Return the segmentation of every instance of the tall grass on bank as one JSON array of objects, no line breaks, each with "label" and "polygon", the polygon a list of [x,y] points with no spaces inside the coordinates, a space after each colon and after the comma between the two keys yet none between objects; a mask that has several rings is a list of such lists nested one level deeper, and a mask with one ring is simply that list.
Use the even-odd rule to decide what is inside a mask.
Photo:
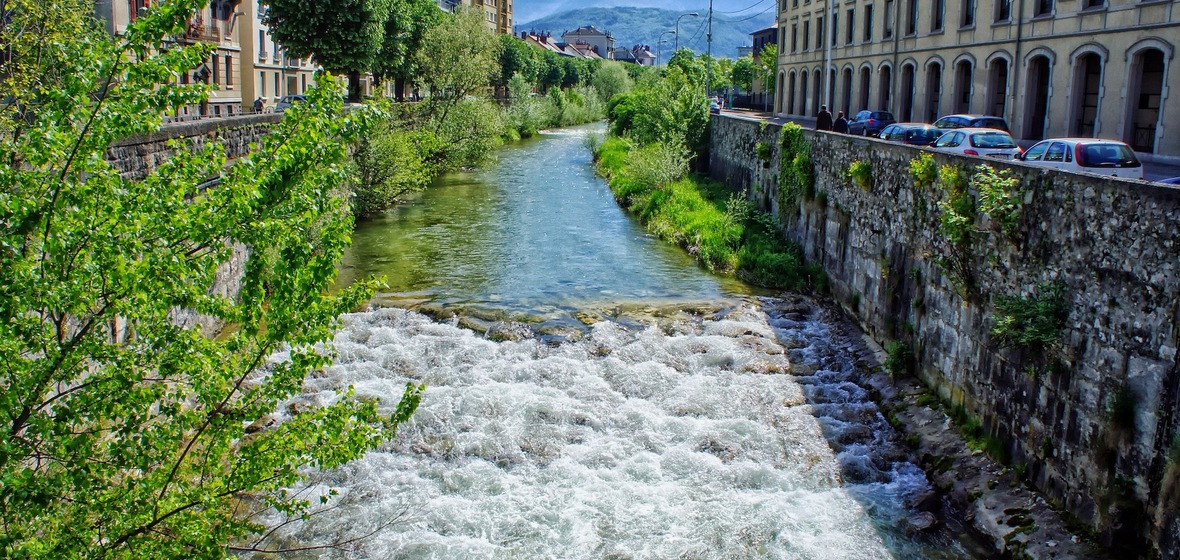
[{"label": "tall grass on bank", "polygon": [[689,173],[689,153],[682,147],[658,142],[639,146],[624,137],[609,137],[595,153],[600,173],[607,178],[613,194],[622,206],[639,217],[649,231],[688,250],[706,268],[715,272],[735,275],[751,284],[780,289],[826,289],[826,277],[818,266],[805,264],[799,247],[781,238],[781,227],[773,216],[754,210],[750,203],[721,184],[706,177]]}]

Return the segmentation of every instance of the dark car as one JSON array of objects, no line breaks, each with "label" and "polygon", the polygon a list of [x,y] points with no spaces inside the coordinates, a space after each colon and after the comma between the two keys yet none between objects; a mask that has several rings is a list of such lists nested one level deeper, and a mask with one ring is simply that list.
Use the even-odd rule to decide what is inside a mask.
[{"label": "dark car", "polygon": [[871,136],[878,136],[885,127],[896,122],[893,114],[887,111],[878,111],[862,110],[855,115],[849,123],[849,134]]},{"label": "dark car", "polygon": [[1180,177],[1175,177],[1156,181],[1160,183],[1172,185],[1180,185]]},{"label": "dark car", "polygon": [[910,145],[925,146],[933,144],[943,132],[939,129],[926,123],[895,123],[885,127],[879,135],[881,139],[898,142]]},{"label": "dark car", "polygon": [[934,122],[933,126],[944,131],[961,128],[990,128],[1010,132],[1010,129],[1005,119],[1001,117],[973,114],[954,114],[943,116]]}]

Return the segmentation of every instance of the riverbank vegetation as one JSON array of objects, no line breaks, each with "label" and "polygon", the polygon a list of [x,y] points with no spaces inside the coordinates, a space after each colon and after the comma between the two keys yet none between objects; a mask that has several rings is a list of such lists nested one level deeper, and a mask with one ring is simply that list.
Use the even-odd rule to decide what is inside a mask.
[{"label": "riverbank vegetation", "polygon": [[420,75],[409,80],[408,85],[424,87],[430,94],[423,102],[397,104],[381,98],[369,101],[387,115],[358,142],[352,158],[358,174],[350,186],[353,214],[361,218],[382,212],[411,194],[426,188],[439,174],[477,167],[487,162],[501,143],[531,137],[543,129],[577,125],[604,119],[607,98],[630,91],[634,80],[620,62],[600,60],[576,59],[537,49],[516,38],[488,31],[480,11],[459,9],[454,16],[444,16],[423,32],[425,37],[417,51],[405,55],[414,59]]},{"label": "riverbank vegetation", "polygon": [[[327,293],[353,226],[343,192],[347,177],[347,148],[376,116],[370,107],[343,113],[339,83],[326,74],[250,154],[230,163],[220,143],[211,140],[175,154],[132,179],[106,159],[108,147],[120,140],[159,132],[162,116],[206,101],[210,86],[176,80],[213,54],[211,43],[176,44],[203,0],[171,0],[142,12],[119,38],[108,34],[94,18],[94,3],[78,0],[51,2],[7,1],[0,32],[6,62],[0,69],[0,254],[0,476],[0,558],[223,558],[234,546],[268,553],[269,543],[252,540],[269,529],[258,515],[296,520],[314,513],[319,494],[295,495],[285,491],[312,469],[329,469],[357,458],[386,441],[417,406],[421,387],[414,384],[388,398],[355,398],[349,389],[300,400],[306,376],[332,362],[329,347],[339,316],[367,300],[374,284],[365,281],[331,294]],[[215,288],[228,274],[241,288],[228,295]],[[234,327],[217,338],[211,333],[223,324]]]},{"label": "riverbank vegetation", "polygon": [[631,93],[616,96],[609,102],[610,136],[594,151],[599,171],[607,178],[612,192],[622,206],[637,215],[651,232],[690,251],[708,270],[735,275],[752,284],[781,289],[826,289],[826,277],[818,266],[805,264],[800,248],[782,238],[782,227],[775,216],[756,210],[746,198],[699,172],[707,160],[708,103],[703,94],[704,69],[700,60],[693,57],[688,50],[677,51],[661,74],[640,79]]}]

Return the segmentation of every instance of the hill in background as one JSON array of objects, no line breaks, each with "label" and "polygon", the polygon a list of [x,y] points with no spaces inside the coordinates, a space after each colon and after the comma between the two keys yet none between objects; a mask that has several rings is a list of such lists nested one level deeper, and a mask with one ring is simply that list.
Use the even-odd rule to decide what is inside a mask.
[{"label": "hill in background", "polygon": [[[559,41],[563,32],[589,25],[612,34],[616,47],[630,47],[636,45],[649,45],[653,53],[657,53],[657,42],[665,31],[673,30],[678,17],[686,13],[697,11],[700,17],[685,17],[680,20],[679,44],[700,53],[706,52],[706,9],[667,10],[657,8],[616,7],[612,8],[585,8],[560,12],[515,26],[518,34],[523,31],[549,32]],[[769,2],[765,13],[759,13],[762,7],[732,16],[714,12],[712,54],[717,57],[737,58],[737,47],[751,45],[749,33],[768,27],[773,23],[775,3]],[[673,52],[673,34],[668,34],[662,47],[663,61]]]}]

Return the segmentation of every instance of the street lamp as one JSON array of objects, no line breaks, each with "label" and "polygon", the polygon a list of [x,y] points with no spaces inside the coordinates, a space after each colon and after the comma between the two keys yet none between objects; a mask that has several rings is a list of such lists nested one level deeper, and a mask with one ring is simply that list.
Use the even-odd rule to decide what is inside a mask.
[{"label": "street lamp", "polygon": [[700,13],[696,12],[689,13],[683,14],[677,18],[674,32],[675,36],[675,49],[673,50],[678,50],[678,31],[679,23],[680,19],[687,16],[698,17]]},{"label": "street lamp", "polygon": [[669,30],[662,33],[657,43],[657,61],[656,66],[660,65],[662,47],[660,46],[668,41],[662,37],[667,34],[672,34],[676,32]]}]

